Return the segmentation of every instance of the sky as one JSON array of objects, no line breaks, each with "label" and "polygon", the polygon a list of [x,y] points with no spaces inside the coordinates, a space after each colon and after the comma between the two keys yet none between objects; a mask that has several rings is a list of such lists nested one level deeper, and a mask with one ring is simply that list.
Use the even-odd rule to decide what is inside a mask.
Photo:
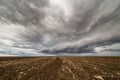
[{"label": "sky", "polygon": [[0,56],[120,56],[120,0],[0,0]]}]

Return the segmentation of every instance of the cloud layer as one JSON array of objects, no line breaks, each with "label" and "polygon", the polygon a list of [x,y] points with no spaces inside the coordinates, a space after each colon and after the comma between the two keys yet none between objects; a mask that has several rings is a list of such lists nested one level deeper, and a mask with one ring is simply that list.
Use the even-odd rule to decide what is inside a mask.
[{"label": "cloud layer", "polygon": [[[68,53],[73,54],[75,53],[80,54],[94,53],[91,55],[107,55],[116,55],[115,52],[119,53],[120,51],[120,0],[114,0],[116,1],[110,0],[61,0],[11,0],[4,0],[0,1],[0,54],[13,55],[27,56],[32,55],[46,55],[46,53],[50,55],[50,54],[59,55],[64,55],[64,53]],[[109,44],[104,44],[107,43]]]}]

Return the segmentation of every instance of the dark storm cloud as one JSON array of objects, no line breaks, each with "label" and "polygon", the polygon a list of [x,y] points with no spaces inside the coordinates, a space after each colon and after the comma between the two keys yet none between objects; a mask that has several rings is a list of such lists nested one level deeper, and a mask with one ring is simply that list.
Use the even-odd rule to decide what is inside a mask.
[{"label": "dark storm cloud", "polygon": [[[29,0],[2,0],[0,3],[1,4],[1,8],[0,15],[5,18],[14,23],[16,23],[23,24],[23,25],[31,23],[32,24],[36,24],[40,21],[39,20],[43,19],[44,15],[44,13],[36,8],[42,9],[41,8],[48,5],[48,1],[46,0],[42,1],[44,0],[34,0],[34,4],[33,1]],[[39,5],[41,6],[36,6]],[[3,6],[3,10],[2,8]]]},{"label": "dark storm cloud", "polygon": [[120,35],[120,5],[120,0],[114,0],[116,1],[110,0],[33,0],[0,0],[0,44],[1,44],[0,48],[3,49],[8,49],[13,48],[12,52],[17,53],[17,51],[22,51],[35,53],[39,52],[58,53],[65,53],[63,52],[72,53],[86,53],[90,52],[94,53],[94,50],[99,51],[97,47],[119,43]]}]

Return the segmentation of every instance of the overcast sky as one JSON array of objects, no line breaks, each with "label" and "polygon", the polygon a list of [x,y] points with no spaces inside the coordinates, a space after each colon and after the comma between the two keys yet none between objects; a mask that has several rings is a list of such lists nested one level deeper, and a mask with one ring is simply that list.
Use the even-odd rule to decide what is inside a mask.
[{"label": "overcast sky", "polygon": [[38,56],[55,55],[59,56],[60,55],[68,55],[73,56],[80,55],[91,56],[89,55],[96,56],[120,56],[120,0],[0,0],[0,56]]}]

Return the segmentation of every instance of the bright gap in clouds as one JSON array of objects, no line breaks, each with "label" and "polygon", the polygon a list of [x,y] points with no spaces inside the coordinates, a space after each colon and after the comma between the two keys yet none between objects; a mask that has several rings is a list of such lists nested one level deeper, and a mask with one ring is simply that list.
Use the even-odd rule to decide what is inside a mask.
[{"label": "bright gap in clouds", "polygon": [[68,16],[72,15],[72,5],[70,5],[70,1],[66,0],[50,0],[50,4],[52,7],[56,7],[61,8],[64,12],[66,16]]}]

